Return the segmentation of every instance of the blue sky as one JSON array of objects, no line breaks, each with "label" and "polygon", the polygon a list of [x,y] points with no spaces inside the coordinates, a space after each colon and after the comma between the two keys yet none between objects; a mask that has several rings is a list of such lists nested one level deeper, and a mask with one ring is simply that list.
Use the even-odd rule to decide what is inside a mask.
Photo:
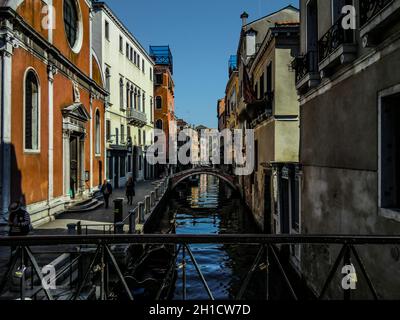
[{"label": "blue sky", "polygon": [[290,4],[298,7],[298,1],[280,0],[148,0],[104,0],[147,50],[151,44],[156,45],[170,45],[174,59],[175,103],[175,109],[177,116],[183,118],[190,123],[197,125],[201,124],[211,127],[217,127],[216,108],[217,100],[223,97],[228,76],[228,59],[231,54],[236,54],[241,25],[240,14],[244,11],[249,12],[249,22]]}]

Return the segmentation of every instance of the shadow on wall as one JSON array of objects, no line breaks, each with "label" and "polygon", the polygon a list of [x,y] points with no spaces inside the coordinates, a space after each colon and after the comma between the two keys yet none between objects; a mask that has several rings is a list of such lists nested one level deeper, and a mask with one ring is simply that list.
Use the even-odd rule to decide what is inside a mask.
[{"label": "shadow on wall", "polygon": [[[26,206],[26,202],[25,195],[22,190],[22,176],[21,172],[18,167],[16,155],[15,148],[13,144],[3,144],[1,150],[2,154],[0,155],[0,159],[5,161],[1,165],[3,169],[1,183],[2,183],[1,196],[2,206],[5,207],[3,211],[8,211],[8,207],[12,202],[20,201],[23,206]],[[9,166],[7,163],[7,155],[9,155]],[[8,215],[4,217],[6,220]]]}]

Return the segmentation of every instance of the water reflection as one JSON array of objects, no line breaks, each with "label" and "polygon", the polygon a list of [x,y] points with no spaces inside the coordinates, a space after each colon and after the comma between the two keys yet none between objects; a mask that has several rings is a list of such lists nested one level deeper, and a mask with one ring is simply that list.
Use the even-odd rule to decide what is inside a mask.
[{"label": "water reflection", "polygon": [[[175,194],[171,197],[169,214],[170,221],[175,221],[176,226],[175,230],[176,234],[240,234],[257,233],[258,231],[250,215],[245,209],[240,200],[228,186],[213,176],[202,175],[195,179],[189,180],[178,186]],[[232,299],[237,295],[241,284],[257,253],[257,248],[252,246],[199,245],[192,245],[191,249],[212,292],[216,299]],[[194,266],[186,254],[186,299],[208,299],[207,293]],[[263,289],[263,281],[257,281],[257,273],[246,297],[255,300]],[[178,270],[178,276],[175,284],[174,299],[182,299],[183,293],[182,268]],[[182,254],[178,259],[179,264],[182,260]]]}]

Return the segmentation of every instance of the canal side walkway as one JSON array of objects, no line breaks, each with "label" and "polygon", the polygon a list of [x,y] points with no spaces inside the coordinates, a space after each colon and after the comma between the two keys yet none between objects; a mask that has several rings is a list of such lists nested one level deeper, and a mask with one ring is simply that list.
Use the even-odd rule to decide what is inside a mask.
[{"label": "canal side walkway", "polygon": [[135,188],[135,195],[132,205],[128,205],[127,199],[125,193],[125,188],[121,188],[113,190],[113,193],[109,200],[109,208],[107,209],[103,206],[92,211],[71,213],[69,212],[65,212],[58,215],[55,220],[35,228],[33,232],[34,235],[64,235],[68,233],[68,225],[80,222],[83,226],[90,225],[89,230],[95,230],[102,231],[104,225],[112,225],[114,222],[114,205],[113,200],[123,198],[123,218],[125,219],[129,214],[129,212],[137,206],[139,202],[144,202],[145,196],[148,196],[157,186],[161,180],[155,180],[151,181],[145,181],[137,182]]}]

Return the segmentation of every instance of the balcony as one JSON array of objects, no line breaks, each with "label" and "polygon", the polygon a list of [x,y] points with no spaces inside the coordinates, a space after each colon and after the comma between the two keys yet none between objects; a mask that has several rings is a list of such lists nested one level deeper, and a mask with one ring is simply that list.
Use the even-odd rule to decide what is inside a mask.
[{"label": "balcony", "polygon": [[130,125],[136,126],[141,128],[142,127],[146,125],[147,121],[147,119],[146,114],[137,110],[131,108],[127,110],[127,117]]},{"label": "balcony", "polygon": [[311,50],[313,51],[308,51],[305,55],[297,57],[293,62],[292,66],[295,70],[296,85],[296,89],[303,92],[305,88],[306,89],[314,87],[318,85],[320,81],[318,66],[318,54],[316,50]]},{"label": "balcony", "polygon": [[350,63],[356,58],[357,48],[356,44],[354,42],[354,31],[350,29],[346,31],[342,26],[342,21],[344,16],[341,16],[319,41],[318,45],[319,49],[319,70],[323,76],[329,75],[330,71],[331,70],[339,65]]},{"label": "balcony", "polygon": [[365,47],[373,45],[377,42],[379,38],[382,38],[382,32],[387,27],[399,20],[400,16],[400,0],[364,0],[360,2],[360,36],[363,40],[363,46]]},{"label": "balcony", "polygon": [[275,92],[269,92],[264,94],[266,95],[260,100],[258,100],[252,103],[247,105],[246,109],[248,116],[249,120],[251,121],[251,125],[253,128],[268,118],[272,116],[273,111],[274,93]]}]

